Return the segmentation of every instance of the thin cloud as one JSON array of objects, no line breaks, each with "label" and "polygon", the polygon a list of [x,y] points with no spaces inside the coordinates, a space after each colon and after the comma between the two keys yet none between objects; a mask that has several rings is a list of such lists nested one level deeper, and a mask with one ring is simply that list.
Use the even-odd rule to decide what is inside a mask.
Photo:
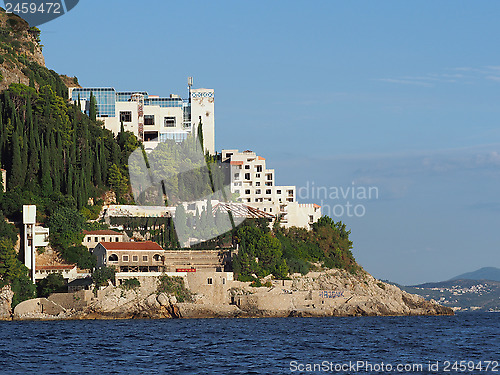
[{"label": "thin cloud", "polygon": [[433,86],[430,83],[418,81],[416,80],[400,79],[382,78],[380,79],[374,79],[377,81],[399,84],[411,85],[415,85],[429,87]]},{"label": "thin cloud", "polygon": [[404,76],[389,78],[383,78],[373,79],[376,81],[398,84],[422,86],[427,87],[434,87],[438,84],[442,83],[449,84],[466,84],[477,83],[486,80],[496,82],[500,82],[500,65],[487,65],[489,66],[477,67],[458,67],[446,69],[449,71],[460,73],[431,73],[415,76]]}]

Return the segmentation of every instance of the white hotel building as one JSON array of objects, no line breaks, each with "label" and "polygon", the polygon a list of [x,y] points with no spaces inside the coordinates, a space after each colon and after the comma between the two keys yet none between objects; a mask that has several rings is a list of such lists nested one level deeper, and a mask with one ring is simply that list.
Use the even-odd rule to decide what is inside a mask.
[{"label": "white hotel building", "polygon": [[295,186],[277,186],[275,173],[274,169],[267,169],[265,159],[248,150],[241,152],[237,150],[222,150],[221,159],[223,163],[229,163],[232,168],[229,168],[231,175],[231,192],[239,195],[239,200],[248,205],[273,215],[281,219],[281,224],[285,227],[295,226],[310,229],[312,223],[316,222],[321,216],[321,207],[316,204],[299,204],[297,201]]},{"label": "white hotel building", "polygon": [[139,91],[119,92],[112,88],[69,88],[69,99],[75,102],[80,100],[82,111],[89,114],[91,92],[95,98],[97,105],[97,119],[103,122],[105,127],[115,134],[119,133],[122,122],[125,130],[133,132],[139,139],[143,140],[146,150],[152,150],[161,142],[171,139],[180,142],[186,138],[189,133],[198,134],[198,125],[202,124],[204,147],[209,153],[215,154],[214,89],[191,89],[192,80],[189,80],[189,99],[183,99],[178,95],[171,94],[170,97],[160,97]]}]

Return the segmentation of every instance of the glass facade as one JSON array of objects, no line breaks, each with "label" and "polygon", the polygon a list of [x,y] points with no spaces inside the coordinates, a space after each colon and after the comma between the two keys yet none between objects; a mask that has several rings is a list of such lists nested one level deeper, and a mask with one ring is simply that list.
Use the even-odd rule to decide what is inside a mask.
[{"label": "glass facade", "polygon": [[158,106],[163,107],[182,107],[183,105],[183,100],[180,98],[149,98],[148,96],[148,98],[144,100],[144,105]]},{"label": "glass facade", "polygon": [[148,97],[148,93],[146,92],[129,91],[127,92],[117,92],[116,95],[116,101],[119,102],[126,102],[130,101],[132,95],[135,94],[142,94],[146,100]]},{"label": "glass facade", "polygon": [[[96,100],[97,106],[97,117],[115,117],[115,111],[116,93],[113,88],[75,88],[72,92],[71,100],[77,101],[79,96],[81,100],[90,101],[90,96],[92,92]],[[88,107],[85,112],[88,116]]]},{"label": "glass facade", "polygon": [[169,139],[173,140],[178,143],[183,142],[187,137],[188,133],[186,132],[168,132],[166,133],[160,133],[160,136],[159,141],[162,142],[166,142],[168,138]]},{"label": "glass facade", "polygon": [[[149,97],[148,92],[132,91],[117,92],[114,88],[74,88],[71,95],[71,100],[77,101],[79,96],[81,100],[89,101],[91,92],[95,96],[98,109],[98,117],[116,117],[116,102],[126,102],[130,101],[133,94],[140,94],[144,95],[144,106],[157,106],[165,108],[179,107],[183,109],[183,119],[184,127],[190,127],[191,123],[191,105],[189,100],[176,97],[172,98]],[[88,115],[88,105],[85,111]]]}]

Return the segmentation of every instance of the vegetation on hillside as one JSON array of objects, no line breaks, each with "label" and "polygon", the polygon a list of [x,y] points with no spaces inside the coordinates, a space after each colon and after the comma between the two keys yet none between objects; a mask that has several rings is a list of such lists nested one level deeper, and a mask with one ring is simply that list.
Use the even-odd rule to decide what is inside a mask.
[{"label": "vegetation on hillside", "polygon": [[157,289],[157,294],[165,293],[169,295],[174,295],[178,302],[193,302],[193,296],[191,292],[187,289],[184,283],[184,278],[175,276],[171,277],[165,275],[160,277],[159,282]]},{"label": "vegetation on hillside", "polygon": [[305,274],[309,271],[313,263],[321,264],[323,268],[335,268],[344,269],[352,273],[356,273],[360,269],[351,253],[352,243],[349,239],[350,232],[342,222],[335,222],[327,216],[323,216],[313,226],[311,230],[293,227],[288,229],[275,225],[272,231],[267,227],[267,223],[262,220],[247,221],[235,231],[235,239],[239,246],[239,251],[233,263],[234,272],[238,273],[238,278],[243,281],[264,277],[270,274],[279,279],[287,278],[287,274],[299,272]]},{"label": "vegetation on hillside", "polygon": [[130,202],[127,161],[131,152],[141,145],[133,133],[122,131],[116,138],[95,119],[96,107],[90,109],[93,119],[82,113],[77,103],[69,104],[67,87],[57,73],[42,66],[33,60],[35,49],[40,47],[39,30],[28,26],[26,22],[17,16],[0,14],[0,64],[14,72],[22,72],[30,84],[13,83],[0,94],[0,167],[7,171],[7,192],[0,190],[0,269],[1,284],[10,284],[16,291],[15,300],[20,301],[33,295],[34,287],[27,275],[27,270],[19,260],[14,248],[19,230],[4,219],[19,224],[22,217],[22,205],[27,204],[37,205],[37,221],[50,228],[50,244],[68,263],[75,263],[81,268],[92,268],[96,261],[81,244],[83,237],[82,230],[89,227],[85,220],[95,217],[100,208],[88,204],[92,201],[99,205],[102,194],[111,189],[116,190],[119,202],[124,203]]}]

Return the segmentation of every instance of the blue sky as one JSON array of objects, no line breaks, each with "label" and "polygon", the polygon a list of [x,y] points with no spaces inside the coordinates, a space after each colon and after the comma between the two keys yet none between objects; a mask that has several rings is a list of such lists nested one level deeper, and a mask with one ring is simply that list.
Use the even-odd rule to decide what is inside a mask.
[{"label": "blue sky", "polygon": [[[70,13],[41,26],[46,65],[60,73],[77,76],[83,86],[112,86],[120,90],[142,90],[161,95],[176,93],[186,97],[186,78],[194,75],[195,86],[216,89],[216,148],[252,149],[267,159],[268,167],[277,169],[277,182],[284,185],[337,187],[376,186],[379,190],[378,199],[349,201],[364,206],[364,217],[339,217],[351,227],[356,259],[376,277],[408,284],[442,280],[485,266],[500,266],[500,197],[500,51],[498,46],[500,3],[493,1],[474,2],[360,1],[284,1],[262,2],[219,1],[173,1],[83,0]],[[349,199],[328,199],[325,206],[345,205]]]}]

